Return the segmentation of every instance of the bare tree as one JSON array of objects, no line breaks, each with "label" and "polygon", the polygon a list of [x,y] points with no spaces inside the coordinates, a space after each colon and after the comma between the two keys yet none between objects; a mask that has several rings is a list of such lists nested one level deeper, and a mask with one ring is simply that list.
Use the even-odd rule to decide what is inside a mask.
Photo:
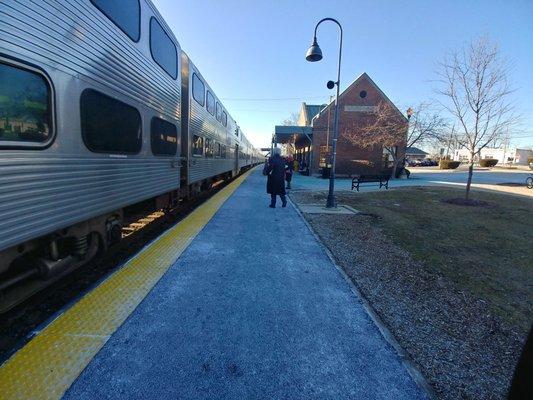
[{"label": "bare tree", "polygon": [[444,129],[446,126],[446,121],[440,114],[432,110],[432,104],[428,102],[422,102],[412,110],[412,114],[409,120],[409,127],[407,135],[406,146],[408,147],[412,147],[416,144],[426,143],[429,141],[442,142],[444,138]]},{"label": "bare tree", "polygon": [[508,81],[509,66],[501,60],[498,46],[485,38],[481,38],[462,50],[449,53],[440,65],[439,75],[441,87],[438,91],[444,98],[443,105],[453,118],[457,127],[457,140],[460,145],[468,149],[470,157],[469,170],[465,198],[469,198],[471,182],[473,173],[474,156],[491,143],[518,121],[514,111],[514,106],[510,98],[513,91]]},{"label": "bare tree", "polygon": [[343,137],[353,144],[363,148],[372,148],[378,146],[382,147],[385,151],[393,160],[393,166],[392,177],[396,177],[396,171],[400,161],[399,156],[401,152],[397,151],[401,147],[405,147],[408,128],[408,124],[406,118],[393,106],[387,102],[380,102],[368,116],[360,120],[359,124],[346,128],[343,133]]},{"label": "bare tree", "polygon": [[289,117],[282,121],[282,125],[287,126],[294,126],[298,125],[299,114],[294,112],[292,113],[291,113]]}]

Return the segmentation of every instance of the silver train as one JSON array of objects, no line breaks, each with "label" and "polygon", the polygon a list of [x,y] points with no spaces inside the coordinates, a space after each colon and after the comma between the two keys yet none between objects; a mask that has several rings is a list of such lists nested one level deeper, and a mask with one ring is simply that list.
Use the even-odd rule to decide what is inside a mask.
[{"label": "silver train", "polygon": [[227,179],[262,161],[263,157],[248,141],[199,71],[186,54],[150,0],[2,0],[0,4],[0,313],[76,268],[120,239],[125,207],[150,200],[159,209],[171,206],[181,199],[192,197],[221,179]]}]

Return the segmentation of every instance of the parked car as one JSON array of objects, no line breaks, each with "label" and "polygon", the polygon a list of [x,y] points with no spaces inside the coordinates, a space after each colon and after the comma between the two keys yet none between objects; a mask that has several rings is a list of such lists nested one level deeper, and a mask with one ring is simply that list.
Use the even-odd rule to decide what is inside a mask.
[{"label": "parked car", "polygon": [[430,159],[426,159],[419,161],[415,162],[414,166],[435,166],[439,164],[435,161]]}]

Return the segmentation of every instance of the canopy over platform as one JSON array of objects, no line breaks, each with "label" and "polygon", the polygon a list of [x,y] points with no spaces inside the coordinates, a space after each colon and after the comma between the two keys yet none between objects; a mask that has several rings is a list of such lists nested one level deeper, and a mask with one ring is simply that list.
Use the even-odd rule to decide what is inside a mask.
[{"label": "canopy over platform", "polygon": [[312,127],[308,126],[280,126],[278,124],[275,128],[275,132],[273,136],[272,142],[275,144],[297,143],[302,140],[306,140],[306,143],[310,143],[312,136]]}]

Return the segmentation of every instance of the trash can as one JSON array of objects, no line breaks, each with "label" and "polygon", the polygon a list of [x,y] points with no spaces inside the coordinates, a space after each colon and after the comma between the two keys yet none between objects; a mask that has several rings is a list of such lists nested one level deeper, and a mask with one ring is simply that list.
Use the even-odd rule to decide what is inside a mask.
[{"label": "trash can", "polygon": [[324,167],[322,168],[321,177],[324,179],[328,179],[330,178],[331,168],[329,167]]}]

